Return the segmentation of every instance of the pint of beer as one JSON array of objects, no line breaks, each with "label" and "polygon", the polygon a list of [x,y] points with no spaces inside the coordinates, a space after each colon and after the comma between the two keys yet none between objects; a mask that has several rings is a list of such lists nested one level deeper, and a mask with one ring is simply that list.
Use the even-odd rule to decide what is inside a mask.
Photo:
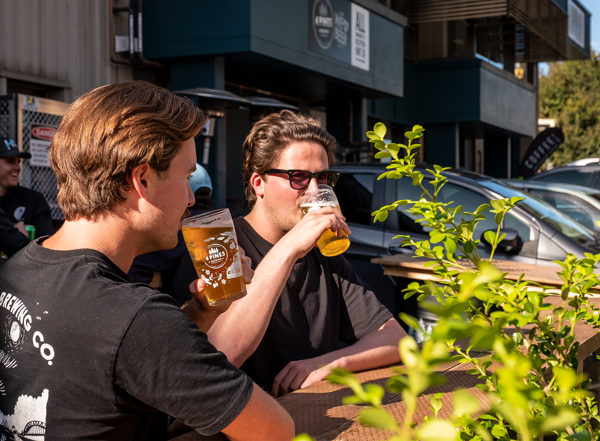
[{"label": "pint of beer", "polygon": [[[329,206],[333,207],[340,210],[339,203],[332,188],[324,184],[320,184],[316,190],[306,193],[303,198],[300,205],[303,215],[315,210]],[[327,229],[321,236],[317,242],[317,246],[323,255],[329,257],[337,256],[347,250],[350,245],[350,242],[347,235],[342,232],[342,237],[337,237],[333,230]]]},{"label": "pint of beer", "polygon": [[210,305],[215,305],[239,299],[246,295],[246,289],[240,256],[238,251],[237,240],[232,219],[228,209],[212,211],[188,218],[182,222],[183,226],[182,230],[185,242],[198,276],[206,282],[205,295]]}]

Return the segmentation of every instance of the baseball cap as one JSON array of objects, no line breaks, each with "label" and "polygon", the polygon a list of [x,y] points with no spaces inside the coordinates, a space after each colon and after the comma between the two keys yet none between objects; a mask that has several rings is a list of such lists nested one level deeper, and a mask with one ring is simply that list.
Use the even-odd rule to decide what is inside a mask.
[{"label": "baseball cap", "polygon": [[196,166],[196,170],[190,175],[189,183],[193,193],[201,187],[205,187],[210,189],[212,194],[212,185],[210,177],[204,167],[197,163]]},{"label": "baseball cap", "polygon": [[27,152],[21,152],[18,147],[14,140],[4,137],[0,137],[0,158],[8,158],[19,157],[27,159],[31,158],[31,154]]}]

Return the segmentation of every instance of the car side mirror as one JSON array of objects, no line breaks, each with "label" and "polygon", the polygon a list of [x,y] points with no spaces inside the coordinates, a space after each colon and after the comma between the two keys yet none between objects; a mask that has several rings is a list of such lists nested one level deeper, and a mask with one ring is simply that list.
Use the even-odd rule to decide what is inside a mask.
[{"label": "car side mirror", "polygon": [[[498,245],[496,249],[501,252],[514,254],[518,253],[521,249],[523,242],[519,236],[517,230],[510,228],[506,228],[504,229],[500,229],[500,235],[505,234],[507,235],[504,238]],[[481,235],[481,243],[488,247],[491,247],[491,244],[484,238],[485,232]],[[496,234],[496,230],[487,230],[492,231]]]}]

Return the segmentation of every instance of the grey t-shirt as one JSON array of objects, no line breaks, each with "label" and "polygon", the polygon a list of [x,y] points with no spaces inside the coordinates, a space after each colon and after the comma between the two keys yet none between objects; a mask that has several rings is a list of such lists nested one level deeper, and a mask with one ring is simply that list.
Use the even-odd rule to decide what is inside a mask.
[{"label": "grey t-shirt", "polygon": [[153,417],[158,411],[176,417],[203,435],[216,434],[230,424],[246,406],[254,387],[250,378],[234,366],[208,342],[207,338],[170,297],[141,284],[131,283],[126,275],[104,255],[94,250],[58,251],[46,249],[34,242],[11,258],[0,270],[0,342],[0,433],[9,440],[43,434],[46,441],[89,439],[116,440],[147,440]]}]

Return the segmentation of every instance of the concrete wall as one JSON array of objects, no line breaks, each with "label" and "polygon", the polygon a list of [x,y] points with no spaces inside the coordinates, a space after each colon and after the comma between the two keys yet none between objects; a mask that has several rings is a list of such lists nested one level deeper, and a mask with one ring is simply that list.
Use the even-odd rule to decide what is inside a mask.
[{"label": "concrete wall", "polygon": [[485,123],[503,129],[526,136],[535,136],[537,126],[536,115],[537,102],[534,86],[516,79],[511,75],[511,79],[506,78],[506,73],[484,63],[480,72],[480,120]]},{"label": "concrete wall", "polygon": [[[48,88],[48,98],[70,102],[80,95],[96,87],[106,84],[132,79],[132,69],[125,66],[111,65],[109,55],[109,9],[107,0],[0,0],[0,95],[7,93],[7,84],[13,81],[21,83],[37,84]],[[129,2],[115,1],[119,5]]]}]

